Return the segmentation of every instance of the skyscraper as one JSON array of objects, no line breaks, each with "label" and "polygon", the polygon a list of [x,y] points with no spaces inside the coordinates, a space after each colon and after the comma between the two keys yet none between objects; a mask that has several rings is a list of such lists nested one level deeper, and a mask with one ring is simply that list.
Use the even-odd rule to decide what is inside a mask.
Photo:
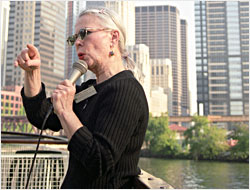
[{"label": "skyscraper", "polygon": [[136,65],[135,64],[134,74],[138,81],[140,82],[144,89],[148,103],[149,103],[149,111],[151,111],[150,100],[151,102],[150,96],[151,98],[151,77],[150,75],[151,71],[151,67],[149,57],[149,47],[143,44],[135,44],[137,45],[133,45],[127,46],[128,51],[131,57],[134,61]]},{"label": "skyscraper", "polygon": [[8,28],[10,3],[9,1],[0,1],[0,37],[1,46],[0,53],[1,71],[1,85],[2,87],[5,82],[5,77],[4,79],[5,74],[4,74],[6,70],[6,56],[7,50],[6,52],[7,46]]},{"label": "skyscraper", "polygon": [[135,43],[135,6],[133,1],[86,1],[86,8],[99,7],[106,7],[116,12],[120,17],[124,25],[126,30],[126,34],[127,38],[126,43],[128,45],[134,45]]},{"label": "skyscraper", "polygon": [[197,79],[197,97],[198,113],[206,115],[245,115],[249,114],[249,2],[231,1],[200,1],[195,3],[196,42],[196,57]]},{"label": "skyscraper", "polygon": [[65,2],[41,1],[11,1],[10,4],[9,29],[7,50],[6,71],[5,76],[6,80],[4,85],[9,86],[17,85],[22,86],[24,75],[24,71],[18,67],[14,68],[14,60],[21,50],[25,48],[28,43],[34,44],[39,49],[41,60],[41,67],[42,81],[47,85],[47,92],[51,92],[64,78],[64,64],[65,42]]},{"label": "skyscraper", "polygon": [[151,82],[152,88],[156,87],[160,87],[163,88],[164,91],[163,91],[167,96],[167,109],[168,115],[172,116],[172,95],[173,83],[172,78],[173,80],[172,71],[172,64],[170,59],[150,59],[151,71]]},{"label": "skyscraper", "polygon": [[[68,1],[67,4],[67,10],[66,29],[66,38],[71,35],[75,34],[75,26],[77,18],[77,17],[82,10],[83,10],[85,6],[83,1]],[[78,57],[76,51],[75,46],[70,46],[67,44],[66,43],[65,52],[65,76],[63,77],[67,78],[71,72],[73,63],[78,60]],[[81,79],[78,79],[77,83],[81,83],[83,81],[83,77],[79,78]]]},{"label": "skyscraper", "polygon": [[136,44],[145,44],[149,47],[150,55],[150,59],[162,59],[169,58],[172,62],[173,86],[173,99],[172,103],[173,115],[181,115],[181,111],[182,89],[182,59],[181,54],[182,50],[181,35],[181,22],[179,16],[179,11],[175,6],[148,6],[136,7]]},{"label": "skyscraper", "polygon": [[181,106],[181,116],[190,115],[191,110],[189,109],[191,108],[190,104],[190,100],[189,81],[189,77],[188,57],[188,49],[187,45],[188,41],[188,33],[187,35],[188,28],[186,20],[182,19],[181,20],[181,61],[182,67],[181,65],[182,71],[182,87]]}]

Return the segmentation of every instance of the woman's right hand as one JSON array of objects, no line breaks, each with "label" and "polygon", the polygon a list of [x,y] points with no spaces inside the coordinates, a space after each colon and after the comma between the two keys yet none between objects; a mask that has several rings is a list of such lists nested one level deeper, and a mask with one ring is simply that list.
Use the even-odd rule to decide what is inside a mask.
[{"label": "woman's right hand", "polygon": [[17,57],[14,63],[16,67],[18,66],[22,68],[24,70],[28,72],[30,72],[37,69],[40,69],[41,62],[40,58],[40,54],[35,46],[31,44],[27,44],[27,48],[23,49],[19,55]]},{"label": "woman's right hand", "polygon": [[23,50],[21,52],[17,57],[17,58],[15,61],[15,66],[19,66],[20,67],[27,72],[25,72],[24,85],[24,94],[28,97],[32,97],[38,94],[41,90],[41,80],[40,67],[41,65],[40,54],[35,46],[31,44],[27,44],[27,48],[26,48]]}]

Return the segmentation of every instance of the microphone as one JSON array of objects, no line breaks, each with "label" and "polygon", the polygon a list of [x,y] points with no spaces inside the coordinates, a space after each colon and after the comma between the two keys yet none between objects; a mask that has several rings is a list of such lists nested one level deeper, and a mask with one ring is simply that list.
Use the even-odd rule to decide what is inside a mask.
[{"label": "microphone", "polygon": [[86,62],[82,60],[77,60],[79,61],[74,62],[73,66],[73,70],[72,70],[68,80],[73,84],[77,81],[79,77],[87,72],[88,66]]}]

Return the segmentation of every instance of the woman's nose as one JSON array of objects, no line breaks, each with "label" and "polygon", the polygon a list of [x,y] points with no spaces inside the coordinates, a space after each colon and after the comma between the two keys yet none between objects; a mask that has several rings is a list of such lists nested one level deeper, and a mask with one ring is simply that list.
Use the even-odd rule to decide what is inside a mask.
[{"label": "woman's nose", "polygon": [[77,38],[75,42],[75,46],[78,47],[78,46],[82,46],[82,41],[84,41],[79,38]]}]

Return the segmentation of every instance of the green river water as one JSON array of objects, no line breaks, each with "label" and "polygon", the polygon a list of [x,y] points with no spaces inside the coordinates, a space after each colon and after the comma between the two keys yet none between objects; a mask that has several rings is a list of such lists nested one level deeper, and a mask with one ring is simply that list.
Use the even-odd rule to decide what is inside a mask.
[{"label": "green river water", "polygon": [[171,185],[175,188],[180,189],[182,188],[187,189],[249,189],[249,164],[247,163],[226,162],[206,161],[180,160],[167,159],[145,158],[140,158],[139,164],[140,168],[144,170],[153,175],[162,179]]}]

